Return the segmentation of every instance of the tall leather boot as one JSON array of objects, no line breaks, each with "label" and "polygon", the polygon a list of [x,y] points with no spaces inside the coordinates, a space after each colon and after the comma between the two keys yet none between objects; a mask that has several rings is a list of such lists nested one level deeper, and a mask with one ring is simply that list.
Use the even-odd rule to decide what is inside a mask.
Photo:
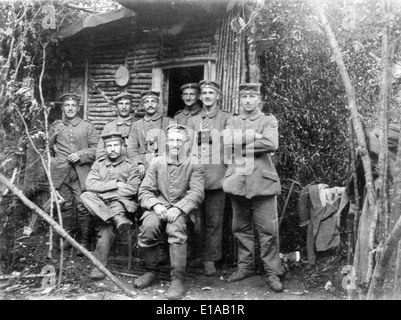
[{"label": "tall leather boot", "polygon": [[159,258],[159,246],[157,245],[152,247],[145,247],[141,248],[143,258],[146,266],[147,272],[142,275],[135,280],[133,284],[135,288],[145,288],[150,286],[153,282],[157,280],[158,276]]},{"label": "tall leather boot", "polygon": [[172,281],[168,290],[166,294],[167,299],[180,299],[183,297],[185,289],[184,285],[186,268],[187,250],[187,245],[186,243],[182,245],[170,245],[170,253],[171,273],[171,277]]},{"label": "tall leather boot", "polygon": [[[81,234],[80,243],[86,250],[91,251],[90,248],[90,242],[91,238],[92,230],[91,216],[88,214],[80,218],[80,228]],[[84,254],[80,251],[76,254],[79,256],[84,256]]]},{"label": "tall leather boot", "polygon": [[[102,226],[100,230],[98,235],[99,237],[97,241],[95,251],[94,249],[93,255],[106,267],[108,254],[116,236],[113,230],[113,224],[108,224],[103,226]],[[89,277],[94,280],[100,280],[106,277],[97,267],[93,267]]]}]

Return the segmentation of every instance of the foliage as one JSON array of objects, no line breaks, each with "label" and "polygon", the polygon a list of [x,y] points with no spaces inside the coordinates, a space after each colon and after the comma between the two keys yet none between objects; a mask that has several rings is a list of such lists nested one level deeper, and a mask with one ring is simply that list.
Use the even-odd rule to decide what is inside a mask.
[{"label": "foliage", "polygon": [[[54,75],[63,68],[60,50],[58,50],[58,40],[54,38],[54,34],[61,25],[68,23],[89,14],[70,5],[91,7],[91,12],[107,11],[119,7],[116,3],[110,0],[101,0],[97,1],[89,0],[79,2],[71,1],[6,0],[0,2],[0,173],[10,177],[13,169],[17,167],[19,175],[16,180],[16,185],[22,184],[30,168],[36,170],[32,180],[36,183],[41,178],[36,168],[42,168],[40,163],[33,165],[29,163],[25,168],[27,150],[31,140],[32,144],[38,143],[37,147],[43,146],[43,142],[46,135],[45,117],[54,107],[46,102],[54,100]],[[0,218],[0,242],[4,243],[3,235],[5,234],[7,223],[3,223],[3,218],[5,219],[15,211],[13,207],[5,206],[3,200]],[[38,188],[36,197],[41,199],[45,188]],[[0,261],[4,248],[0,247]],[[31,192],[34,186],[27,184]],[[25,124],[30,134],[26,134]],[[50,12],[53,19],[48,19]],[[47,28],[47,24],[51,24],[51,28]]]},{"label": "foliage", "polygon": [[[348,118],[347,101],[343,84],[323,30],[308,0],[268,0],[262,5],[244,1],[248,15],[243,14],[233,21],[232,26],[237,32],[245,32],[249,43],[259,58],[264,92],[264,110],[273,114],[278,118],[280,127],[280,150],[276,153],[278,162],[277,166],[282,178],[295,179],[303,185],[313,182],[325,183],[331,185],[343,185],[347,178],[348,150]],[[355,87],[359,112],[364,117],[367,128],[372,129],[378,125],[377,119],[380,111],[377,106],[379,99],[381,43],[381,31],[384,19],[381,4],[370,0],[356,0],[354,1],[327,1],[318,3],[324,6],[341,48],[348,71]],[[394,103],[390,117],[394,123],[401,119],[401,115]],[[400,15],[394,15],[394,22],[398,23]],[[395,80],[392,87],[397,88],[399,82]]]}]

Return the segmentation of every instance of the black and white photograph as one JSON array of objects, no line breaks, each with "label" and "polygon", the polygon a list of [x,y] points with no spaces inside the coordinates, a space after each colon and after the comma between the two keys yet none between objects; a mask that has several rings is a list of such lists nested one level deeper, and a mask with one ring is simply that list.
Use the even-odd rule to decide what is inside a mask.
[{"label": "black and white photograph", "polygon": [[310,301],[401,300],[401,153],[400,146],[401,110],[401,0],[0,0],[0,300],[142,300],[144,316],[256,316],[273,301]]}]

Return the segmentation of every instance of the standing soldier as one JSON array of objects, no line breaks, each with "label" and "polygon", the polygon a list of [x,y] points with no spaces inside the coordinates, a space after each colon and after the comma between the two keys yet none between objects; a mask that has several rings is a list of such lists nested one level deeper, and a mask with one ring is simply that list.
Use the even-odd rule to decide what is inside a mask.
[{"label": "standing soldier", "polygon": [[141,96],[141,102],[144,107],[145,113],[144,118],[133,123],[128,141],[127,152],[129,158],[135,159],[138,164],[141,175],[143,177],[145,170],[145,168],[150,160],[159,153],[165,153],[165,135],[166,129],[170,122],[173,121],[171,118],[162,116],[159,110],[159,92],[150,90],[142,93]]},{"label": "standing soldier", "polygon": [[[107,123],[103,128],[102,135],[111,132],[121,132],[123,139],[123,155],[126,155],[127,140],[130,134],[131,126],[134,121],[134,116],[133,118],[132,111],[133,107],[132,102],[133,95],[127,92],[123,92],[114,97],[113,102],[115,103],[115,107],[117,118]],[[96,152],[96,159],[102,158],[106,158],[106,152],[104,146],[104,142],[100,139]]]},{"label": "standing soldier", "polygon": [[187,216],[202,202],[204,195],[204,170],[197,157],[187,154],[190,146],[188,127],[176,124],[172,124],[168,129],[167,135],[168,153],[155,157],[151,162],[139,190],[139,198],[141,206],[146,210],[141,218],[142,222],[138,239],[138,243],[141,248],[147,272],[134,281],[134,287],[145,288],[151,285],[157,278],[159,270],[159,251],[158,247],[162,238],[162,233],[165,228],[168,238],[170,257],[172,282],[166,294],[168,299],[180,299],[185,292],[184,283],[187,255],[187,237],[186,228]]},{"label": "standing soldier", "polygon": [[[61,196],[65,201],[61,207],[63,226],[67,232],[71,233],[73,226],[74,199],[78,210],[78,218],[81,235],[81,243],[86,249],[90,250],[91,216],[81,201],[80,196],[85,189],[85,182],[92,164],[95,159],[96,148],[99,140],[99,136],[94,126],[87,120],[82,120],[78,114],[80,107],[79,103],[80,99],[79,95],[72,93],[61,95],[60,100],[62,104],[63,120],[56,120],[52,125],[50,129],[51,173],[54,186]],[[65,249],[70,248],[71,246],[67,241],[63,243]]]},{"label": "standing soldier", "polygon": [[216,274],[215,262],[222,258],[222,231],[225,202],[225,194],[222,188],[222,181],[227,168],[224,163],[223,150],[223,143],[221,133],[226,127],[227,121],[232,117],[227,111],[221,110],[218,101],[220,97],[220,86],[217,82],[202,80],[200,83],[201,94],[200,98],[203,105],[202,110],[200,114],[191,118],[188,124],[189,127],[198,133],[198,154],[201,160],[201,163],[205,165],[205,199],[201,208],[202,234],[203,241],[202,252],[202,258],[205,275],[212,276]]},{"label": "standing soldier", "polygon": [[182,92],[181,97],[185,105],[184,109],[180,110],[175,114],[174,119],[178,124],[188,125],[188,120],[194,116],[199,114],[202,110],[202,106],[199,100],[200,94],[200,87],[198,83],[186,83],[180,87]]},{"label": "standing soldier", "polygon": [[223,184],[224,191],[231,194],[231,198],[233,210],[233,221],[232,226],[233,232],[238,242],[238,270],[228,277],[229,282],[239,281],[254,274],[255,262],[254,251],[255,247],[254,226],[258,229],[261,257],[266,275],[266,282],[274,292],[278,292],[284,289],[279,277],[282,273],[282,266],[279,254],[279,236],[276,197],[281,191],[280,181],[271,158],[271,153],[278,149],[278,123],[274,115],[265,115],[260,109],[260,83],[240,84],[240,104],[242,108],[241,114],[229,120],[225,133],[224,142],[233,152],[232,164],[228,167]]},{"label": "standing soldier", "polygon": [[[88,175],[86,182],[88,192],[84,192],[81,196],[83,203],[90,212],[102,220],[103,224],[100,230],[95,250],[93,254],[102,264],[106,265],[108,253],[115,237],[113,225],[119,233],[122,233],[133,223],[125,217],[127,212],[132,213],[136,211],[137,207],[135,200],[140,182],[139,172],[136,163],[132,160],[127,159],[122,153],[124,140],[121,132],[111,132],[102,135],[106,157],[96,161]],[[90,274],[90,279],[101,279],[105,276],[98,268],[94,267]]]}]

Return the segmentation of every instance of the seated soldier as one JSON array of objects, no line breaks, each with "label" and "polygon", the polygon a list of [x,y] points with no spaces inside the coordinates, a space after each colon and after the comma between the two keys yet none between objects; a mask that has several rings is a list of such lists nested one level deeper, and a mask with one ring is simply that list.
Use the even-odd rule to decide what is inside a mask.
[{"label": "seated soldier", "polygon": [[134,281],[134,286],[140,288],[148,287],[156,280],[159,270],[159,246],[161,242],[162,231],[166,231],[168,238],[170,257],[172,282],[165,296],[169,299],[181,299],[184,293],[184,283],[187,255],[187,236],[186,227],[187,217],[202,201],[204,197],[204,168],[199,162],[197,157],[188,154],[190,144],[189,139],[189,129],[183,125],[173,124],[167,128],[167,153],[155,157],[150,163],[144,179],[139,189],[139,200],[142,208],[147,209],[141,217],[142,222],[138,239],[138,243],[142,252],[147,272]]},{"label": "seated soldier", "polygon": [[[137,208],[135,200],[140,182],[140,176],[136,163],[122,155],[122,147],[123,143],[122,134],[118,132],[111,132],[101,136],[103,140],[107,157],[100,159],[94,163],[86,181],[87,189],[81,196],[83,203],[90,213],[100,218],[103,222],[93,255],[106,266],[108,253],[115,237],[113,229],[115,227],[118,233],[122,233],[129,228],[132,222],[126,218],[126,212],[135,212]],[[94,267],[91,272],[90,279],[101,279],[105,276],[98,268]]]}]

